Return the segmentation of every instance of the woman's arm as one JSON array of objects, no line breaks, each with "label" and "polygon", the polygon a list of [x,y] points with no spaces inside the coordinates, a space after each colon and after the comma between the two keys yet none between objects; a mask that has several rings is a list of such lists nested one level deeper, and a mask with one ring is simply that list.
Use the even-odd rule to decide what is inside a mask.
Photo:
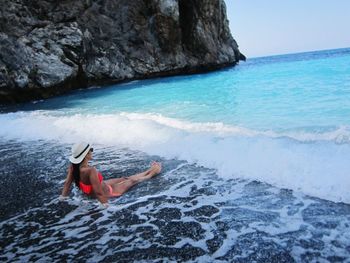
[{"label": "woman's arm", "polygon": [[67,171],[67,176],[65,181],[64,186],[62,190],[61,197],[65,197],[69,195],[71,186],[73,179],[73,166],[70,164]]},{"label": "woman's arm", "polygon": [[104,194],[101,182],[99,181],[98,174],[97,170],[94,168],[92,168],[90,173],[89,174],[89,178],[95,194],[96,194],[97,199],[103,204],[106,204],[108,200],[108,197]]}]

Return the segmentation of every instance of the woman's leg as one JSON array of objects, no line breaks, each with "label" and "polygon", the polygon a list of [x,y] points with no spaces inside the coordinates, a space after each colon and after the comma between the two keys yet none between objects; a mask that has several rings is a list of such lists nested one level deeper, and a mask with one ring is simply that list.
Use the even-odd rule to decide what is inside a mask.
[{"label": "woman's leg", "polygon": [[122,177],[120,178],[116,178],[105,180],[104,181],[106,184],[111,185],[120,183],[128,179],[126,177]]},{"label": "woman's leg", "polygon": [[153,162],[152,165],[152,167],[145,171],[141,173],[136,174],[128,177],[115,178],[106,180],[104,180],[104,182],[110,185],[117,184],[123,182],[128,179],[137,179],[135,180],[143,179],[143,177],[147,177],[151,175],[153,176],[154,175],[160,172],[161,168],[161,166],[159,163]]},{"label": "woman's leg", "polygon": [[138,183],[138,181],[126,179],[122,182],[120,182],[116,184],[111,185],[113,191],[112,195],[118,196],[123,194],[129,190],[132,187]]},{"label": "woman's leg", "polygon": [[[161,172],[161,166],[159,163],[153,162],[151,168],[144,172],[131,176],[128,177],[121,180],[116,181],[116,183],[111,185],[113,190],[114,195],[115,194],[122,195],[132,187],[137,184],[143,181],[147,180],[151,178],[155,175]],[[120,179],[122,178],[117,178]]]},{"label": "woman's leg", "polygon": [[127,177],[127,179],[136,180],[139,182],[141,182],[150,178],[157,174],[159,174],[161,170],[161,164],[156,162],[153,162],[151,168],[141,173],[137,174]]}]

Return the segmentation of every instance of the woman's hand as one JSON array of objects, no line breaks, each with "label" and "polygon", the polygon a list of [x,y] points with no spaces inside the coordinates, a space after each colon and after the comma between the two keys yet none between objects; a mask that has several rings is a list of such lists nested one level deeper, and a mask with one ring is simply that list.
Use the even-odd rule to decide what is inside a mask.
[{"label": "woman's hand", "polygon": [[99,203],[99,208],[102,209],[107,209],[109,206],[109,204],[107,203]]},{"label": "woman's hand", "polygon": [[66,196],[60,195],[58,199],[60,200],[58,201],[64,201],[68,199],[68,196]]},{"label": "woman's hand", "polygon": [[73,165],[71,164],[68,166],[66,179],[63,187],[61,195],[63,197],[60,199],[69,195],[71,185],[74,178],[73,177]]}]

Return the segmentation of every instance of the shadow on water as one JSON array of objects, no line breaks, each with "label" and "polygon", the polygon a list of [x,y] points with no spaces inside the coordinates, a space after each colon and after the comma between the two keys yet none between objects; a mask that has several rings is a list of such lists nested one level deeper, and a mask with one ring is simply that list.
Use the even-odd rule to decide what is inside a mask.
[{"label": "shadow on water", "polygon": [[57,110],[65,108],[77,108],[85,104],[86,100],[99,98],[100,97],[105,97],[117,94],[129,90],[147,88],[154,85],[161,84],[165,86],[174,84],[181,85],[181,82],[185,82],[189,80],[210,78],[214,74],[221,71],[223,72],[232,69],[231,67],[217,71],[198,74],[184,75],[164,77],[152,78],[153,79],[135,80],[112,85],[100,86],[96,86],[84,89],[74,90],[62,95],[44,100],[40,100],[16,105],[0,105],[0,113],[6,113],[18,111],[48,110]]},{"label": "shadow on water", "polygon": [[91,98],[96,98],[110,95],[115,94],[124,90],[139,88],[144,85],[139,85],[139,81],[132,81],[130,82],[121,84],[111,85],[101,87],[97,86],[84,89],[80,89],[71,91],[65,94],[43,100],[33,101],[26,103],[14,105],[7,105],[0,108],[1,113],[6,113],[18,111],[48,110],[56,110],[66,108],[78,107],[84,104],[84,100]]}]

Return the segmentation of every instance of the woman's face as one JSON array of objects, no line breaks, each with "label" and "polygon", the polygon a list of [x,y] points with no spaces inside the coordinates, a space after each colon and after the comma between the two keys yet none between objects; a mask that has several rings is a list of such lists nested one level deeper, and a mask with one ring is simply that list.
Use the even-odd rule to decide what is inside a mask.
[{"label": "woman's face", "polygon": [[88,160],[92,160],[93,156],[93,148],[91,148],[88,153],[86,157],[87,157]]}]

